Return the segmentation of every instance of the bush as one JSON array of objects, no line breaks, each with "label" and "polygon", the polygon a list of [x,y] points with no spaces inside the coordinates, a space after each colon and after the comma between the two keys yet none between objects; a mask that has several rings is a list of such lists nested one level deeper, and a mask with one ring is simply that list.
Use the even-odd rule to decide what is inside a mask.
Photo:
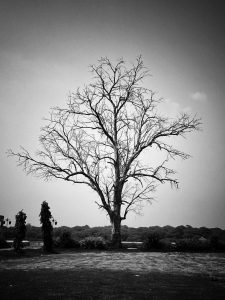
[{"label": "bush", "polygon": [[8,244],[4,238],[0,237],[0,249],[7,248],[10,246]]},{"label": "bush", "polygon": [[91,237],[87,237],[81,240],[80,243],[81,248],[88,250],[94,249],[95,250],[105,250],[107,248],[107,244],[105,240],[101,237],[97,237],[89,236]]},{"label": "bush", "polygon": [[58,236],[55,243],[57,247],[66,248],[66,249],[73,248],[79,248],[80,245],[78,241],[73,240],[71,236],[71,232],[67,231],[65,231],[61,233],[59,237]]},{"label": "bush", "polygon": [[210,239],[210,246],[211,250],[216,251],[224,251],[225,249],[225,243],[223,241],[219,240],[219,237],[217,236],[212,236]]},{"label": "bush", "polygon": [[199,252],[209,250],[209,243],[207,242],[202,242],[198,239],[193,238],[191,239],[181,239],[177,241],[177,251],[189,251],[193,252],[194,251]]},{"label": "bush", "polygon": [[158,250],[162,248],[162,245],[160,241],[161,238],[159,234],[157,233],[152,233],[148,235],[145,239],[143,243],[143,250],[147,251],[152,250]]}]

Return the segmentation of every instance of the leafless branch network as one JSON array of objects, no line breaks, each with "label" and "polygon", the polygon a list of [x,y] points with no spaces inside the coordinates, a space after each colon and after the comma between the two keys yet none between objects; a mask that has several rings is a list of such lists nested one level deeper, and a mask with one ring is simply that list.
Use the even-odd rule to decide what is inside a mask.
[{"label": "leafless branch network", "polygon": [[[57,178],[76,183],[83,183],[92,188],[99,196],[98,206],[107,211],[111,220],[119,214],[120,220],[125,219],[129,211],[140,211],[144,201],[152,201],[154,192],[158,184],[168,182],[173,186],[178,187],[178,180],[174,178],[175,171],[167,167],[169,159],[181,158],[185,159],[190,156],[169,144],[169,137],[184,136],[188,133],[199,129],[201,121],[196,116],[192,117],[185,113],[181,114],[176,120],[171,120],[160,115],[157,111],[157,106],[161,101],[152,90],[142,87],[142,80],[150,74],[145,68],[141,57],[138,57],[135,64],[128,68],[122,58],[114,66],[108,58],[101,58],[97,65],[92,65],[91,69],[94,77],[93,82],[82,90],[78,89],[75,93],[70,94],[66,108],[53,108],[45,126],[41,130],[40,141],[42,148],[34,158],[29,152],[22,148],[20,152],[9,151],[9,155],[17,157],[19,165],[29,174],[34,174],[48,180],[52,178]],[[142,153],[153,148],[165,153],[166,159],[156,167],[143,165],[140,159]]]}]

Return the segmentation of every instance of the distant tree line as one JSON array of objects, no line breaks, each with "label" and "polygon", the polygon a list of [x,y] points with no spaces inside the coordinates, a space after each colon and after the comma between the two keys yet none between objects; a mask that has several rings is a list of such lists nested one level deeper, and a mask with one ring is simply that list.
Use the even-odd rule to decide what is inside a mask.
[{"label": "distant tree line", "polygon": [[[121,226],[121,231],[122,241],[131,242],[142,242],[141,249],[148,251],[201,251],[225,251],[225,230],[218,228],[208,228],[204,227],[196,228],[189,225],[185,226],[176,226],[178,227],[167,226],[161,227],[157,226],[133,228],[126,226]],[[111,231],[111,226],[99,227],[90,227],[86,224],[85,226],[65,227],[66,226],[60,227],[54,229],[54,239],[58,241],[63,241],[60,245],[74,245],[76,248],[78,240],[82,246],[83,245],[85,249],[98,248],[104,247],[104,240],[106,245],[110,243]],[[99,242],[98,238],[103,239],[97,248],[94,244]]]},{"label": "distant tree line", "polygon": [[[175,227],[170,226],[166,226],[162,227],[158,226],[144,227],[134,228],[124,225],[121,232],[123,241],[131,241],[142,242],[150,235],[155,234],[161,239],[167,238],[173,240],[183,239],[200,238],[202,237],[206,239],[217,238],[220,240],[225,242],[225,230],[218,228],[208,228],[204,227],[196,228],[189,225],[183,226],[183,225]],[[93,236],[100,236],[109,241],[111,234],[111,226],[97,227],[90,227],[87,225],[83,226],[67,227],[68,226],[55,227],[53,230],[53,237],[55,238],[59,236],[64,232],[69,232],[74,240],[80,240],[86,237]],[[42,240],[43,236],[41,227],[33,226],[30,224],[26,224],[26,238],[29,240]],[[15,227],[9,227],[7,235],[8,239],[13,239],[15,236]]]},{"label": "distant tree line", "polygon": [[[204,227],[196,228],[189,225],[185,226],[176,226],[178,227],[166,226],[162,227],[158,226],[144,227],[134,228],[130,227],[126,226],[122,226],[122,241],[130,241],[143,242],[146,238],[148,236],[152,234],[157,234],[160,239],[167,238],[173,239],[194,238],[202,238],[209,239],[216,236],[219,240],[225,241],[225,230],[218,228],[208,228]],[[90,227],[87,225],[84,226],[67,227],[65,226],[59,227],[54,229],[54,236],[59,236],[63,231],[67,231],[71,232],[72,238],[76,240],[79,240],[89,236],[100,236],[106,239],[106,240],[110,240],[111,226],[97,227]]]},{"label": "distant tree line", "polygon": [[[26,215],[21,209],[15,217],[16,221],[14,227],[1,226],[0,235],[0,249],[7,246],[6,240],[14,240],[13,245],[16,252],[21,253],[23,246],[23,241],[25,238],[30,241],[43,241],[43,250],[49,252],[53,252],[55,247],[68,248],[99,249],[107,249],[111,247],[111,226],[97,227],[81,226],[69,227],[63,226],[53,228],[53,224],[57,226],[57,222],[53,218],[47,202],[43,200],[39,217],[40,217],[41,228],[30,224],[26,224]],[[121,227],[121,237],[123,242],[142,242],[141,249],[148,251],[174,251],[225,251],[225,230],[218,228],[208,228],[204,227],[196,228],[189,225],[183,226],[183,225],[175,227],[169,226],[161,227],[157,226],[133,228],[125,225]]]}]

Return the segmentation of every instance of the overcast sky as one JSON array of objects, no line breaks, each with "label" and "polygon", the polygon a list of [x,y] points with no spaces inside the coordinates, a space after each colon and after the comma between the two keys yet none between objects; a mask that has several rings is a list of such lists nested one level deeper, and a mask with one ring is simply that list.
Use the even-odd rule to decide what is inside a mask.
[{"label": "overcast sky", "polygon": [[29,223],[39,225],[39,214],[42,201],[46,200],[59,224],[71,226],[80,225],[100,226],[110,224],[104,212],[100,211],[94,202],[97,196],[86,187],[61,181],[44,182],[39,179],[25,175],[22,169],[17,167],[15,160],[5,155],[8,148],[18,151],[20,144],[32,152],[39,148],[38,138],[40,133],[40,127],[44,125],[43,117],[47,117],[51,106],[65,106],[68,93],[91,81],[88,65],[96,63],[99,58],[106,56],[114,61],[122,56],[128,63],[134,61],[138,55],[142,54],[145,66],[149,68],[152,75],[148,82],[148,87],[158,92],[166,101],[162,109],[168,116],[184,111],[201,116],[203,124],[203,131],[191,134],[179,142],[180,149],[192,155],[191,159],[174,163],[180,183],[180,190],[171,190],[169,185],[160,187],[155,195],[156,201],[144,207],[141,215],[130,214],[124,224],[129,226],[184,225],[215,227],[225,228],[225,107],[225,35],[225,1],[178,0],[132,1],[83,0],[21,1],[0,0],[0,123],[1,129],[0,162],[0,214],[14,221],[15,215],[22,208],[27,214]]}]

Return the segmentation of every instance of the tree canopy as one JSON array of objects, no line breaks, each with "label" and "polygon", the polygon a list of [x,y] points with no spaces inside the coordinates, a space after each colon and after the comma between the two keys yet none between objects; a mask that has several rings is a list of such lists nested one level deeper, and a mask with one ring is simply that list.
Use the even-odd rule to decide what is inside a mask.
[{"label": "tree canopy", "polygon": [[[186,113],[182,113],[175,119],[170,119],[160,114],[157,108],[161,101],[151,89],[142,86],[143,80],[150,73],[144,66],[142,58],[138,57],[135,63],[128,68],[122,58],[115,65],[107,58],[101,58],[97,65],[92,65],[91,70],[93,74],[93,82],[84,88],[70,94],[66,108],[57,107],[53,108],[45,126],[41,130],[40,142],[43,148],[38,151],[37,156],[33,156],[25,149],[18,153],[11,151],[10,154],[18,157],[19,164],[23,167],[28,174],[34,174],[48,180],[52,178],[62,179],[74,183],[81,183],[87,185],[95,191],[99,196],[98,206],[106,210],[113,226],[116,221],[119,229],[121,220],[126,219],[127,213],[131,210],[138,211],[142,206],[143,201],[151,201],[157,184],[168,182],[173,186],[178,187],[178,180],[174,177],[175,171],[167,166],[169,159],[179,157],[186,159],[189,155],[173,147],[169,142],[169,137],[183,136],[192,131],[198,130],[200,126],[200,118],[190,116]],[[156,166],[149,161],[147,165],[140,157],[145,151],[153,148],[165,153],[165,158]]]}]

